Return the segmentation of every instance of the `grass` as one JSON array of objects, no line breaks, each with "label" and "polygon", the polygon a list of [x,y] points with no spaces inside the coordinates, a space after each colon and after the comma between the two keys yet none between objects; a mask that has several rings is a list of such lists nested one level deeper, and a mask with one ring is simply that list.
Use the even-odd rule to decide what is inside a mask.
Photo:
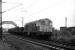
[{"label": "grass", "polygon": [[13,47],[13,45],[8,43],[3,39],[4,40],[0,40],[0,50],[17,50],[17,47],[16,49],[14,45]]}]

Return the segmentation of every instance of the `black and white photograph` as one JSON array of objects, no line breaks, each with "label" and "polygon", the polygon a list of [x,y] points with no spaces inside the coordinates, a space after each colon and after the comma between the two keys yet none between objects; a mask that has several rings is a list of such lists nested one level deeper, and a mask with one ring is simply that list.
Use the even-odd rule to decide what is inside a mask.
[{"label": "black and white photograph", "polygon": [[75,50],[75,0],[0,0],[0,50]]}]

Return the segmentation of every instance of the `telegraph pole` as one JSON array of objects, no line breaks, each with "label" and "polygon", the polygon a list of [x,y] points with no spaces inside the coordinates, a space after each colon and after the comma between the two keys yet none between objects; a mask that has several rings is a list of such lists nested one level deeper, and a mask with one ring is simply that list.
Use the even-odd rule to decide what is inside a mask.
[{"label": "telegraph pole", "polygon": [[2,0],[0,0],[0,38],[2,41]]},{"label": "telegraph pole", "polygon": [[24,20],[23,17],[21,17],[22,19],[22,26],[23,28],[23,24]]},{"label": "telegraph pole", "polygon": [[67,17],[65,17],[65,27],[67,27]]}]

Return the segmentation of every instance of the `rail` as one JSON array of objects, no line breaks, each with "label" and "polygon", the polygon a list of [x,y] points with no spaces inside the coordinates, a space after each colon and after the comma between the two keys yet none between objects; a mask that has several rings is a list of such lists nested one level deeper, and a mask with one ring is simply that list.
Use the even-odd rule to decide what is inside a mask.
[{"label": "rail", "polygon": [[[67,50],[71,50],[69,47],[63,47],[58,45],[46,44],[38,41],[32,40],[26,38],[23,38],[19,36],[15,36],[16,39],[18,39],[24,43],[26,42],[34,45],[40,46],[44,48],[48,48],[49,50],[66,50],[67,49]],[[14,35],[11,35],[11,36],[14,36]],[[12,39],[11,39],[12,40]],[[14,40],[15,41],[15,40]],[[73,50],[73,49],[72,50]],[[75,49],[74,50],[75,50]]]},{"label": "rail", "polygon": [[[30,43],[41,46],[48,48],[50,48],[58,50],[75,50],[75,46],[73,46],[73,47],[61,44],[57,44],[53,42],[50,42],[48,45],[48,41],[46,45],[46,43],[42,43],[45,41],[38,42],[40,41],[34,39],[32,40],[20,38],[22,40],[24,40]],[[51,45],[51,43],[52,43],[52,44]],[[53,43],[54,43],[54,44],[53,45]]]},{"label": "rail", "polygon": [[[59,50],[65,50],[65,48],[63,47],[58,46],[54,45],[51,44],[51,45],[40,42],[39,43],[37,39],[37,43],[33,38],[33,40],[21,38],[19,38],[20,40],[29,42],[30,43],[40,46],[50,49]],[[68,49],[67,47],[66,49]],[[18,38],[18,37],[17,36],[17,38]]]}]

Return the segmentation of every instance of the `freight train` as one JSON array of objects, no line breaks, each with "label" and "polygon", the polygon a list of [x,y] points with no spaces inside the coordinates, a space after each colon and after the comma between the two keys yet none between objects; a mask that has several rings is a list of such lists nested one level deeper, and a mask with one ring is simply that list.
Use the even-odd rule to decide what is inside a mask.
[{"label": "freight train", "polygon": [[40,39],[40,38],[43,39],[49,39],[50,36],[51,38],[52,32],[52,21],[48,19],[41,19],[39,20],[27,23],[24,27],[16,27],[12,29],[10,29],[7,31],[13,34],[16,34],[24,36],[34,37],[35,38],[36,37]]},{"label": "freight train", "polygon": [[[23,36],[26,37],[37,38],[38,39],[51,40],[56,42],[65,43],[70,43],[72,40],[74,42],[75,37],[74,32],[75,34],[75,30],[72,31],[68,31],[68,30],[69,29],[65,30],[60,31],[62,30],[59,31],[55,31],[55,29],[53,29],[52,25],[52,21],[51,21],[48,19],[41,19],[43,20],[39,20],[27,23],[24,27],[16,27],[8,30],[9,33],[22,36],[23,38]],[[72,36],[72,34],[73,34],[73,35]]]}]

